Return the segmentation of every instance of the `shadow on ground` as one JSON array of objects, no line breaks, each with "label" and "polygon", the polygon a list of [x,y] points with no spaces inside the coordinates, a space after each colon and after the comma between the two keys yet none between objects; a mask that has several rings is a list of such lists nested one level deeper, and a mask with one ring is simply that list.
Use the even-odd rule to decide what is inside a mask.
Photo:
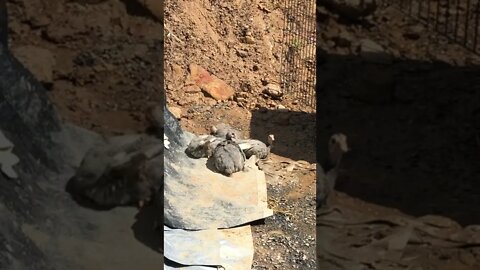
[{"label": "shadow on ground", "polygon": [[345,157],[343,165],[344,173],[337,183],[337,189],[359,199],[385,206],[396,208],[408,214],[416,216],[430,214],[441,215],[451,218],[464,225],[480,223],[480,215],[476,209],[480,202],[479,162],[480,158],[480,66],[452,66],[444,63],[394,59],[391,63],[377,64],[354,57],[327,54],[317,51],[318,72],[317,81],[317,145],[319,161],[325,157],[327,139],[334,132],[343,132],[348,136],[351,152]]},{"label": "shadow on ground", "polygon": [[250,138],[259,140],[266,142],[268,134],[273,134],[275,137],[275,141],[271,151],[274,154],[294,160],[304,160],[315,164],[315,115],[310,113],[290,111],[286,110],[254,110],[252,116],[250,126],[251,131]]},{"label": "shadow on ground", "polygon": [[135,217],[135,222],[131,227],[133,232],[136,239],[150,248],[155,251],[158,252],[163,249],[163,234],[159,230],[163,228],[157,228],[154,226],[157,222],[160,210],[154,205],[149,205],[140,211]]}]

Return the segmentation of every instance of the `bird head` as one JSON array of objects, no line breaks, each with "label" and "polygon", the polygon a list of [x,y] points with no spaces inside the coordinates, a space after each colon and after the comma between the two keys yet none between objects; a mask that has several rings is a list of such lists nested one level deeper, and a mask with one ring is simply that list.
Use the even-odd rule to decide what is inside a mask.
[{"label": "bird head", "polygon": [[268,135],[267,140],[268,145],[272,145],[275,140],[275,138],[273,134],[269,134],[271,135]]},{"label": "bird head", "polygon": [[236,132],[227,132],[226,137],[227,140],[232,140],[237,139],[237,137],[235,133]]},{"label": "bird head", "polygon": [[349,151],[349,148],[347,142],[347,136],[341,133],[336,133],[331,136],[329,141],[329,145],[328,146],[330,155],[336,159],[341,157],[340,156]]},{"label": "bird head", "polygon": [[215,126],[213,124],[210,128],[210,133],[212,134],[216,134],[218,130],[219,129]]}]

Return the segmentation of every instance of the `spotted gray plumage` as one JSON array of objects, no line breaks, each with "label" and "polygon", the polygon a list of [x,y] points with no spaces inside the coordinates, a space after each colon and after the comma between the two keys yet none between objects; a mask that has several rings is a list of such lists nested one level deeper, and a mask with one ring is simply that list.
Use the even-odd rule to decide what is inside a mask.
[{"label": "spotted gray plumage", "polygon": [[217,147],[214,150],[212,155],[210,159],[214,166],[217,171],[218,172],[228,176],[236,172],[243,171],[245,164],[245,155],[237,144],[231,140],[226,140],[219,143]]},{"label": "spotted gray plumage", "polygon": [[213,153],[214,149],[218,146],[218,144],[226,140],[224,139],[210,135],[201,135],[192,139],[186,149],[186,153],[190,155],[191,157],[196,158],[210,157]]},{"label": "spotted gray plumage", "polygon": [[274,140],[275,140],[274,135],[269,135],[267,139],[267,143],[266,144],[261,141],[253,139],[245,140],[235,140],[243,151],[247,159],[254,155],[258,157],[260,159],[266,159],[270,153]]}]

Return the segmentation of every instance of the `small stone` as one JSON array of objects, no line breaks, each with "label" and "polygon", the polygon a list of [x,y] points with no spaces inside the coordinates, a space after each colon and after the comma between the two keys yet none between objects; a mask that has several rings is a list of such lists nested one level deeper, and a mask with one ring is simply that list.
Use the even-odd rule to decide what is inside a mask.
[{"label": "small stone", "polygon": [[174,64],[172,64],[170,68],[172,73],[171,75],[173,79],[183,78],[184,75],[182,67],[178,65]]},{"label": "small stone", "polygon": [[271,83],[270,83],[268,84],[267,84],[263,91],[263,93],[264,93],[271,97],[275,99],[279,99],[283,96],[283,92],[280,87],[279,85]]},{"label": "small stone", "polygon": [[241,97],[237,97],[236,100],[236,102],[241,103],[245,103],[246,101],[246,99]]},{"label": "small stone", "polygon": [[199,86],[195,85],[188,85],[183,88],[183,92],[188,93],[197,93],[201,92],[201,88]]},{"label": "small stone", "polygon": [[251,36],[247,36],[245,37],[244,38],[244,43],[251,44],[255,44],[255,39]]},{"label": "small stone", "polygon": [[181,100],[177,101],[177,104],[181,106],[184,106],[192,102],[190,99],[179,99]]},{"label": "small stone", "polygon": [[292,172],[295,168],[295,165],[296,164],[292,163],[290,164],[286,167],[286,171],[288,172]]},{"label": "small stone", "polygon": [[383,47],[377,43],[369,39],[362,39],[358,47],[358,51],[363,59],[369,62],[376,63],[384,64],[387,63],[391,63],[392,59],[390,55],[386,53]]},{"label": "small stone", "polygon": [[369,39],[362,39],[360,42],[359,49],[361,53],[380,53],[384,52],[384,48],[382,46],[375,42]]},{"label": "small stone", "polygon": [[278,110],[286,110],[286,107],[284,105],[278,104],[277,107]]},{"label": "small stone", "polygon": [[248,52],[244,50],[237,50],[237,55],[243,58],[247,57],[248,56]]},{"label": "small stone", "polygon": [[178,119],[180,119],[182,116],[182,109],[178,107],[169,107],[168,109],[172,114],[174,116]]},{"label": "small stone", "polygon": [[212,99],[208,99],[206,102],[207,105],[211,107],[215,106],[218,102],[216,100]]}]

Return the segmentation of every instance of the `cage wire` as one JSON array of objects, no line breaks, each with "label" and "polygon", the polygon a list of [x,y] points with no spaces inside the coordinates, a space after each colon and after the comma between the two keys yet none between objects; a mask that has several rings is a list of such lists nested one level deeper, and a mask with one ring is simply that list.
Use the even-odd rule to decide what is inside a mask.
[{"label": "cage wire", "polygon": [[427,26],[429,30],[433,30],[445,36],[450,40],[462,46],[476,54],[480,54],[480,42],[479,38],[480,26],[480,0],[379,0],[382,6],[394,5],[406,14]]},{"label": "cage wire", "polygon": [[285,93],[299,103],[309,107],[316,108],[316,97],[315,93],[316,75],[316,6],[315,0],[286,0],[283,5],[285,17],[283,31],[283,45],[281,73],[281,83]]},{"label": "cage wire", "polygon": [[[316,82],[316,59],[315,55],[316,37],[316,0],[284,0],[284,7],[285,18],[283,30],[283,45],[281,73],[281,83],[285,93],[298,102],[311,107],[316,108],[315,86]],[[407,15],[417,20],[426,26],[429,31],[435,31],[476,54],[480,55],[480,0],[377,0],[380,8],[392,5],[399,9]]]}]

